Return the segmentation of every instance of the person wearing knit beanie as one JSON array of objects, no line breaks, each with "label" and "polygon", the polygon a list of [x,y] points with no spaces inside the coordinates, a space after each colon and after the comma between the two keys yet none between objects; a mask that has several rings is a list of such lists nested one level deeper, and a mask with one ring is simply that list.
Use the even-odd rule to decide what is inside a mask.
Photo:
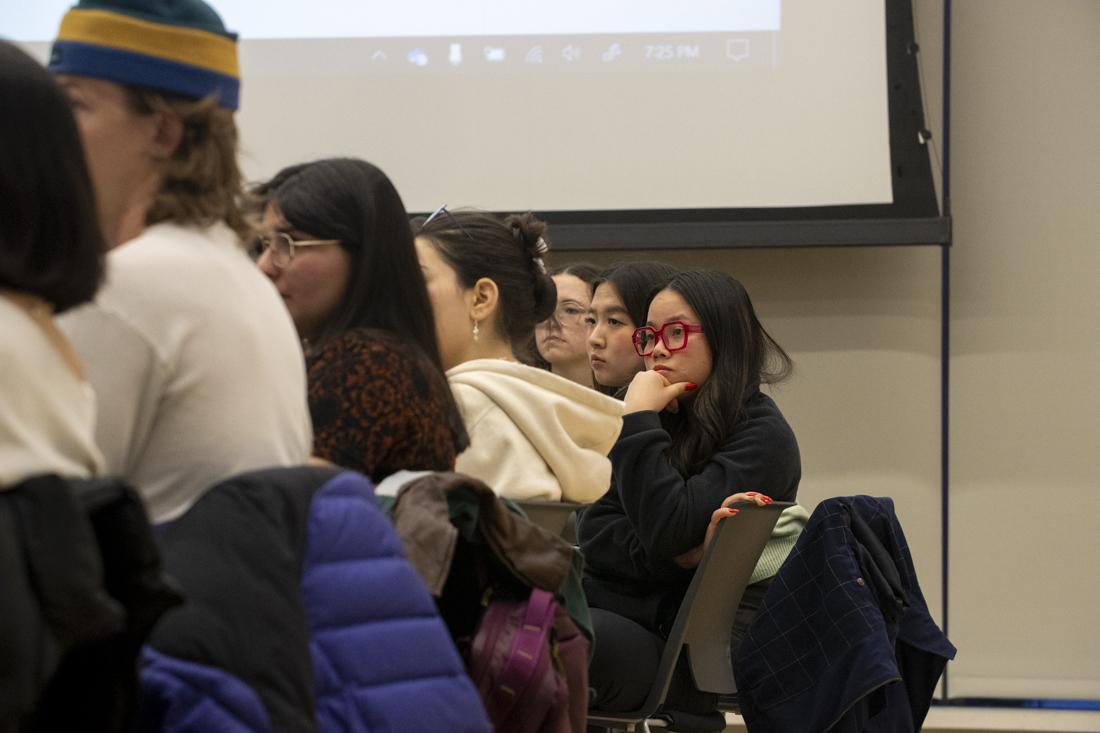
[{"label": "person wearing knit beanie", "polygon": [[294,465],[308,461],[312,440],[302,350],[286,308],[269,281],[253,266],[242,240],[251,234],[242,209],[242,178],[237,159],[238,134],[234,116],[240,92],[236,36],[227,30],[217,13],[201,0],[81,0],[63,16],[48,65],[72,103],[95,191],[101,226],[110,245],[106,282],[93,303],[67,314],[58,322],[86,364],[86,376],[99,397],[96,438],[108,471],[137,487],[154,522],[168,521],[182,514],[211,486],[235,474],[267,466]]},{"label": "person wearing knit beanie", "polygon": [[109,241],[117,245],[139,234],[145,225],[167,220],[205,225],[221,220],[244,237],[249,233],[240,207],[241,177],[237,160],[237,131],[233,115],[239,104],[240,86],[236,34],[227,31],[217,12],[201,0],[82,0],[63,16],[48,65],[72,99],[96,190],[102,223]]},{"label": "person wearing knit beanie", "polygon": [[196,99],[214,95],[221,106],[234,110],[238,109],[240,77],[235,34],[228,31],[215,11],[201,0],[83,0],[65,14],[51,53],[49,67],[54,73],[86,76],[158,90]]}]

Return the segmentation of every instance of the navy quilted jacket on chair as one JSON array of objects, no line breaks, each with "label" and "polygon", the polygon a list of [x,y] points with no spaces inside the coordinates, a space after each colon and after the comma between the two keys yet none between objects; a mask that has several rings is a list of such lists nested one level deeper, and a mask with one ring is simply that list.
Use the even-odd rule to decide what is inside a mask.
[{"label": "navy quilted jacket on chair", "polygon": [[816,733],[911,732],[920,729],[941,673],[956,651],[931,618],[917,579],[909,550],[891,499],[856,496],[823,500],[814,511],[790,556],[772,581],[760,611],[744,639],[734,666],[742,715],[749,731]]}]

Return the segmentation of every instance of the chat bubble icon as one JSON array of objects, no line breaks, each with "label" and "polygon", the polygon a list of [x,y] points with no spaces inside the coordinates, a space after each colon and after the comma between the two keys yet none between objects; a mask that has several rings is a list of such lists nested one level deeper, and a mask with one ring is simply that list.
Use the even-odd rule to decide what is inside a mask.
[{"label": "chat bubble icon", "polygon": [[735,38],[733,39],[727,39],[726,46],[726,53],[727,57],[739,62],[750,57],[750,44],[749,39],[743,38]]}]

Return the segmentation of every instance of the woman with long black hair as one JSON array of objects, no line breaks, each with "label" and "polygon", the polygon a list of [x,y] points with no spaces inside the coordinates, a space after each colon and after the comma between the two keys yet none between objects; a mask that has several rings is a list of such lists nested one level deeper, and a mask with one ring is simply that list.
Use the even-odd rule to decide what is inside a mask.
[{"label": "woman with long black hair", "polygon": [[443,372],[436,340],[432,309],[421,273],[405,206],[389,178],[376,166],[361,160],[344,158],[320,160],[288,167],[253,191],[263,205],[258,265],[279,291],[299,333],[306,354],[309,404],[314,430],[313,455],[362,472],[378,481],[399,470],[453,471],[455,456],[469,445],[465,427]]},{"label": "woman with long black hair", "polygon": [[761,385],[778,382],[790,372],[791,360],[760,324],[745,288],[735,279],[719,272],[701,271],[678,274],[649,301],[646,324],[634,330],[634,343],[647,368],[634,376],[625,396],[623,429],[610,455],[614,477],[609,492],[581,515],[578,534],[586,560],[585,588],[592,611],[596,642],[589,678],[597,694],[595,705],[603,710],[629,710],[642,703],[650,687],[667,633],[700,558],[708,525],[733,499],[794,501],[800,477],[800,458],[794,434],[773,400],[761,391]]},{"label": "woman with long black hair", "polygon": [[637,261],[624,263],[614,266],[593,282],[593,292],[585,321],[588,329],[587,340],[587,354],[597,390],[621,398],[634,376],[644,368],[644,361],[636,352],[631,341],[634,330],[645,324],[647,307],[650,297],[665,286],[678,271],[670,265],[656,261]]}]

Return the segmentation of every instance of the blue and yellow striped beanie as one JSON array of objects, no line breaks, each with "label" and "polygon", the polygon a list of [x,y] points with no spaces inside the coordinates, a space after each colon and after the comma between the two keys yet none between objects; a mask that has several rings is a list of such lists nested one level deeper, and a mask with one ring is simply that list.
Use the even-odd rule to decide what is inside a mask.
[{"label": "blue and yellow striped beanie", "polygon": [[215,11],[201,0],[82,0],[64,15],[48,66],[55,73],[95,77],[126,85],[145,87],[196,99],[215,94],[221,106],[236,111],[239,103],[240,77],[235,34],[228,31]]}]

